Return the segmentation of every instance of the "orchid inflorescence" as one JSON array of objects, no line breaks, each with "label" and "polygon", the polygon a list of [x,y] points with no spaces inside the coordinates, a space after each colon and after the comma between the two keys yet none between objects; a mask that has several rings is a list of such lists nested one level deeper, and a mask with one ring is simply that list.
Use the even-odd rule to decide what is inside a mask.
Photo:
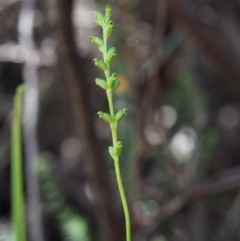
[{"label": "orchid inflorescence", "polygon": [[98,68],[104,72],[105,79],[96,78],[96,84],[106,91],[110,112],[109,114],[101,111],[97,113],[101,119],[110,125],[112,135],[112,139],[113,145],[108,148],[110,155],[114,161],[117,182],[121,199],[123,206],[125,216],[126,226],[126,240],[131,241],[130,217],[127,203],[122,182],[119,164],[119,156],[121,155],[122,147],[123,147],[122,142],[117,140],[117,125],[120,120],[127,114],[127,109],[125,108],[119,111],[115,114],[113,102],[113,92],[117,90],[120,85],[120,82],[118,78],[116,73],[110,74],[110,66],[114,59],[116,55],[116,48],[114,47],[107,49],[107,39],[111,34],[114,26],[114,22],[110,19],[112,10],[110,5],[107,5],[105,15],[104,17],[100,12],[94,11],[95,20],[95,24],[102,27],[103,33],[103,40],[98,37],[91,36],[90,38],[91,42],[98,46],[99,50],[103,53],[103,60],[97,58],[93,59],[94,63]]},{"label": "orchid inflorescence", "polygon": [[[103,31],[103,40],[98,37],[91,36],[90,38],[91,42],[97,45],[99,49],[103,54],[103,60],[96,58],[93,60],[95,64],[98,68],[104,72],[106,80],[98,78],[95,79],[96,84],[106,91],[108,97],[110,110],[110,114],[100,111],[97,113],[99,117],[111,126],[111,129],[117,129],[117,124],[127,113],[127,109],[125,108],[119,111],[115,115],[114,112],[112,100],[112,93],[120,87],[120,82],[118,78],[116,73],[110,74],[110,65],[113,61],[116,55],[116,48],[114,47],[107,49],[107,38],[111,35],[114,25],[114,21],[110,20],[111,12],[111,6],[107,4],[106,9],[106,13],[104,17],[100,12],[94,11],[95,19],[95,24],[102,27]],[[122,143],[118,141],[116,144],[113,139],[113,146],[109,147],[109,152],[113,160],[115,155],[119,156],[121,152],[122,147]]]}]

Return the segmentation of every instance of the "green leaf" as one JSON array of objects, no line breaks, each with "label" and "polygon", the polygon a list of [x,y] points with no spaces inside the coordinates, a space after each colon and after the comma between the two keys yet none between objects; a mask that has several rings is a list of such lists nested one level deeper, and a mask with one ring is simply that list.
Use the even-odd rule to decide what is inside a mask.
[{"label": "green leaf", "polygon": [[12,222],[14,235],[16,240],[26,241],[26,225],[25,220],[24,201],[23,178],[23,172],[22,149],[22,132],[21,128],[22,122],[22,104],[23,94],[26,88],[26,87],[23,83],[17,87],[16,92],[14,99],[14,111],[12,125],[11,149],[11,188]]}]

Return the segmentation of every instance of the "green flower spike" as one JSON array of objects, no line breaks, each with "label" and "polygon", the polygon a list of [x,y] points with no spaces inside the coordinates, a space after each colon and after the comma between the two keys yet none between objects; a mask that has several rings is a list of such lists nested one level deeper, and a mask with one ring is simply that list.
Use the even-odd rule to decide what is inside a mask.
[{"label": "green flower spike", "polygon": [[127,113],[127,109],[125,108],[119,111],[115,114],[114,106],[113,101],[113,92],[120,86],[120,82],[115,73],[111,75],[110,72],[110,65],[113,61],[116,55],[116,48],[114,47],[108,49],[107,44],[107,39],[111,34],[114,26],[114,22],[110,19],[112,10],[110,5],[106,5],[106,11],[105,16],[98,12],[94,12],[95,20],[96,25],[102,26],[103,32],[103,40],[99,39],[101,38],[91,36],[90,40],[99,47],[100,50],[103,54],[103,61],[96,58],[93,60],[96,66],[104,72],[105,78],[107,80],[96,78],[96,84],[107,91],[106,92],[109,106],[110,114],[105,113],[101,111],[98,112],[99,117],[109,124],[111,131],[113,144],[107,149],[114,162],[116,177],[117,182],[122,203],[125,217],[126,225],[126,241],[131,241],[131,234],[130,217],[126,197],[124,191],[120,170],[119,163],[119,158],[121,154],[123,145],[122,142],[118,141],[117,134],[117,127],[118,123]]}]

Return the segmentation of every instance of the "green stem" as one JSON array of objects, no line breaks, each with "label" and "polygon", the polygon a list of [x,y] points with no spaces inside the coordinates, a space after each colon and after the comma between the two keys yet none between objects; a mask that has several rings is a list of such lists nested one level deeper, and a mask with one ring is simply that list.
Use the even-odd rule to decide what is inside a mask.
[{"label": "green stem", "polygon": [[24,206],[23,183],[23,174],[22,151],[22,144],[21,146],[22,140],[21,123],[22,103],[21,105],[22,100],[22,96],[25,88],[24,85],[20,85],[17,89],[16,94],[14,98],[14,112],[12,126],[11,150],[11,194],[12,216],[12,223],[14,236],[14,240],[19,241],[26,241],[26,230],[25,223]]},{"label": "green stem", "polygon": [[[114,156],[114,162],[116,177],[119,191],[121,200],[123,207],[125,219],[126,227],[126,241],[131,241],[131,228],[130,217],[126,196],[124,190],[124,189],[121,176],[119,164],[119,160],[118,156]],[[110,115],[112,119],[113,120],[114,120],[115,114],[113,102],[113,94],[111,89],[107,89],[106,92],[109,105]],[[111,131],[113,144],[113,150],[116,146],[118,141],[117,138],[117,122],[114,121],[114,122],[110,124]],[[107,38],[103,32],[104,49],[103,52],[103,56],[104,62],[106,62],[107,50]],[[107,66],[107,70],[103,72],[105,73],[106,81],[108,82],[110,75],[110,67],[108,63]]]},{"label": "green stem", "polygon": [[[114,156],[114,162],[116,177],[119,191],[123,207],[126,225],[126,239],[127,241],[131,241],[131,235],[130,216],[128,206],[125,194],[121,176],[119,164],[119,160],[118,156]],[[117,123],[115,122],[110,125],[111,129],[113,143],[113,147],[114,149],[118,141],[117,140]],[[107,91],[107,95],[109,104],[110,114],[113,119],[114,117],[114,110],[112,98],[112,93],[111,91]]]},{"label": "green stem", "polygon": [[131,241],[131,231],[130,216],[127,202],[123,186],[120,170],[118,157],[115,157],[114,162],[115,166],[115,170],[118,186],[121,199],[124,211],[126,226],[126,239],[127,241]]}]

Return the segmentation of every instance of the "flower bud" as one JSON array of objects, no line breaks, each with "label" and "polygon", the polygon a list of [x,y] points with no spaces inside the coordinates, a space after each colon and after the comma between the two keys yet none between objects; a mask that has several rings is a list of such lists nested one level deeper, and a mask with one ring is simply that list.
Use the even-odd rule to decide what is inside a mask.
[{"label": "flower bud", "polygon": [[114,149],[114,156],[115,156],[119,157],[121,154],[123,145],[121,141],[118,141]]},{"label": "flower bud", "polygon": [[107,5],[105,11],[106,9],[106,13],[105,16],[106,20],[109,20],[110,19],[112,10],[110,5]]},{"label": "flower bud", "polygon": [[106,26],[105,29],[105,34],[108,38],[111,34],[114,26],[114,22],[113,21],[109,21]]},{"label": "flower bud", "polygon": [[94,15],[96,19],[94,22],[97,24],[95,25],[103,25],[105,19],[103,15],[97,11],[96,12],[95,10]]},{"label": "flower bud", "polygon": [[115,117],[115,121],[119,122],[127,113],[128,109],[125,108],[121,110],[116,113]]},{"label": "flower bud", "polygon": [[112,119],[110,115],[101,111],[100,111],[96,114],[98,114],[100,119],[104,120],[105,122],[109,124],[112,123]]},{"label": "flower bud", "polygon": [[90,39],[92,43],[96,44],[98,47],[102,47],[104,45],[102,40],[100,38],[92,36],[90,36],[89,39]]},{"label": "flower bud", "polygon": [[113,74],[112,74],[108,81],[108,87],[112,89],[112,88],[114,85],[115,81],[117,78],[117,74],[115,73]]},{"label": "flower bud", "polygon": [[113,47],[109,49],[107,53],[106,60],[105,60],[107,64],[111,64],[113,60],[116,55],[116,49],[117,48]]},{"label": "flower bud", "polygon": [[98,78],[96,78],[95,82],[97,83],[95,84],[106,90],[107,88],[107,82],[105,80]]},{"label": "flower bud", "polygon": [[113,85],[112,90],[113,91],[117,90],[118,88],[121,84],[121,82],[117,79],[116,79]]},{"label": "flower bud", "polygon": [[105,62],[96,58],[92,60],[94,61],[94,62],[97,67],[102,70],[105,71],[107,70],[107,66]]}]

